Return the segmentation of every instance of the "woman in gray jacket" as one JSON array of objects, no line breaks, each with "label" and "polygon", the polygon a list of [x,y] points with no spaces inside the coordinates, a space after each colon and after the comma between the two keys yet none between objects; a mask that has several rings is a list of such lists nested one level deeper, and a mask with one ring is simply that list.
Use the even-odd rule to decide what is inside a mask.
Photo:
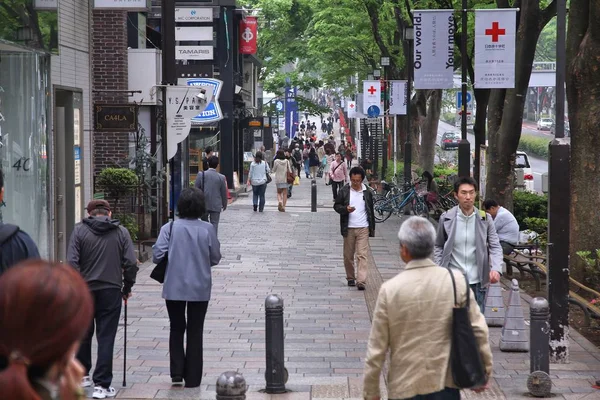
[{"label": "woman in gray jacket", "polygon": [[[153,262],[158,263],[168,253],[168,265],[166,271],[162,294],[165,300],[170,321],[170,331],[169,344],[171,377],[173,385],[182,385],[184,380],[186,387],[200,387],[203,374],[203,328],[212,286],[211,267],[218,264],[221,258],[220,245],[213,225],[199,219],[205,212],[204,194],[197,188],[186,188],[181,192],[177,205],[179,219],[162,226],[157,242],[153,247]],[[187,328],[187,344],[184,352],[183,338]]]}]

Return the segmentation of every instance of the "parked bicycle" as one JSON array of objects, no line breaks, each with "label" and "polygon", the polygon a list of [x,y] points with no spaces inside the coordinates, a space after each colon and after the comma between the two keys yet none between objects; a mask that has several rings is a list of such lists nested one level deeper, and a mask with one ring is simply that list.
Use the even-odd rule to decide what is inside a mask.
[{"label": "parked bicycle", "polygon": [[398,215],[404,214],[405,208],[410,207],[413,214],[429,218],[429,210],[423,196],[426,192],[426,183],[425,186],[425,193],[423,193],[423,183],[417,180],[406,193],[398,190],[393,190],[397,186],[391,186],[392,189],[388,193],[387,197],[378,197],[374,202],[374,206],[375,222],[379,223],[385,221],[394,213]]}]

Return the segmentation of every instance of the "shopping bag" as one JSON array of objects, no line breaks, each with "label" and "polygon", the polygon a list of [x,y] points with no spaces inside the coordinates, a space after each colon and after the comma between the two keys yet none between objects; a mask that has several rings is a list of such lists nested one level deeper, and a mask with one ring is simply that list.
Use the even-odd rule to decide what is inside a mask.
[{"label": "shopping bag", "polygon": [[294,179],[293,185],[298,185],[300,184],[300,180],[299,176],[296,176]]}]

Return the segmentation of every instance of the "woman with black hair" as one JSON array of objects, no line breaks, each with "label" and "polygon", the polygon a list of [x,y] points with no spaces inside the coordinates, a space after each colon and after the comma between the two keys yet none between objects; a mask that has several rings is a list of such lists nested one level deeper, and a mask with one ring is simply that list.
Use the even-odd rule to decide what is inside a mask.
[{"label": "woman with black hair", "polygon": [[[153,247],[153,262],[159,263],[168,252],[168,260],[162,294],[165,300],[170,322],[169,352],[170,356],[170,371],[173,385],[182,385],[185,380],[185,387],[197,387],[201,384],[203,373],[203,332],[204,322],[211,294],[212,282],[211,268],[219,263],[221,258],[220,245],[214,225],[199,219],[206,212],[203,192],[196,188],[185,188],[180,194],[177,205],[179,219],[162,226],[157,242]],[[184,351],[183,338],[187,331],[187,344]]]}]

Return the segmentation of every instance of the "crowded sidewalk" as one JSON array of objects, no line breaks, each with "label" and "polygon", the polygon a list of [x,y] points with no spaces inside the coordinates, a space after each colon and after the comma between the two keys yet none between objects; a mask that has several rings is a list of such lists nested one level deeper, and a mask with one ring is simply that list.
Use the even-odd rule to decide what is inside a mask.
[{"label": "crowded sidewalk", "polygon": [[[309,179],[301,179],[300,186],[295,186],[284,213],[278,211],[274,184],[268,186],[264,213],[252,212],[252,195],[240,197],[222,213],[219,231],[223,260],[213,270],[213,288],[204,330],[204,377],[200,389],[172,388],[169,373],[168,341],[169,323],[160,285],[149,278],[152,263],[142,265],[128,307],[127,354],[127,387],[122,389],[123,355],[123,325],[118,330],[114,361],[115,375],[112,385],[119,390],[116,398],[127,399],[157,398],[170,399],[215,399],[215,381],[221,373],[232,370],[242,373],[249,385],[248,400],[274,398],[292,400],[362,398],[362,376],[373,309],[381,283],[401,271],[397,234],[402,219],[395,216],[377,226],[376,237],[370,240],[374,260],[364,292],[346,285],[338,214],[334,212],[331,188],[318,178],[317,212],[311,212],[311,187]],[[571,364],[550,366],[554,392],[559,399],[600,399],[600,392],[591,387],[600,376],[600,351],[576,332],[571,337]],[[285,366],[290,374],[286,387],[291,392],[281,395],[270,395],[258,392],[265,387],[265,298],[270,294],[279,294],[284,300],[285,335]],[[526,399],[526,382],[529,372],[529,353],[502,353],[498,347],[501,328],[490,328],[491,344],[494,355],[494,376],[487,391],[480,394],[465,390],[463,399]],[[528,317],[527,301],[523,301],[527,321]]]}]

